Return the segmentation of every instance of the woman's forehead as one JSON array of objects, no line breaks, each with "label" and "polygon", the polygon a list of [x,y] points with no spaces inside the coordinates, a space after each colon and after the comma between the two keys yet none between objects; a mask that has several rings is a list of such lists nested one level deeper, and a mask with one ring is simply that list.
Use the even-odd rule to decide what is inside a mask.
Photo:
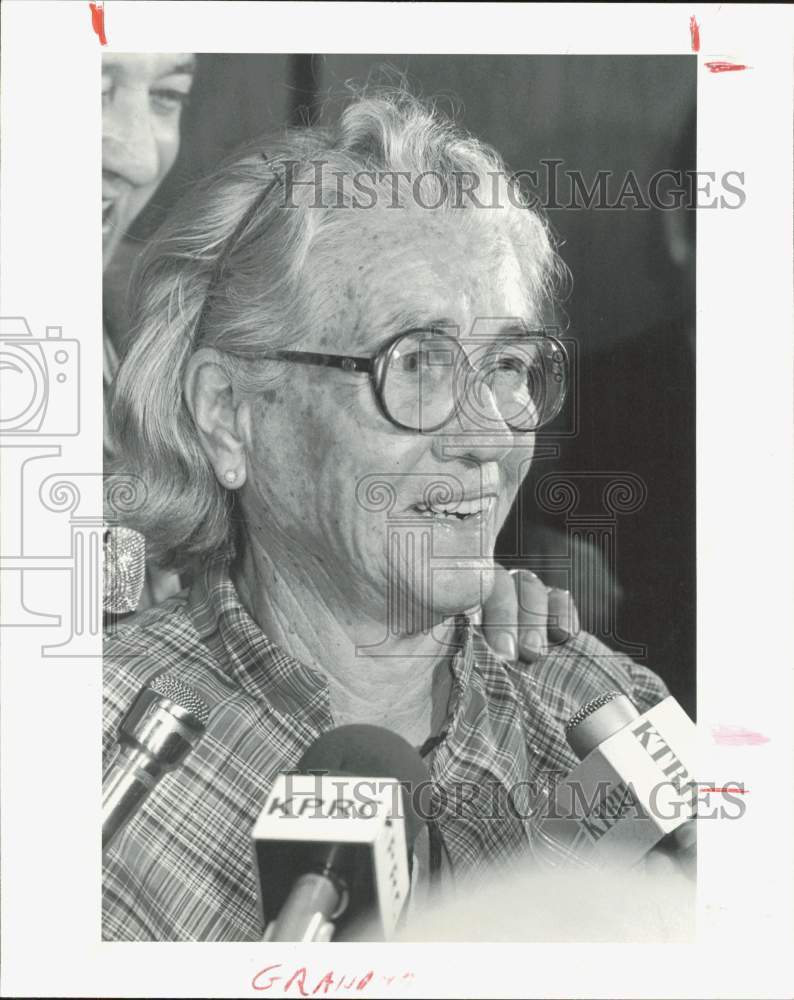
[{"label": "woman's forehead", "polygon": [[337,286],[333,311],[351,334],[350,346],[372,346],[372,341],[402,330],[433,325],[457,325],[463,337],[477,318],[493,316],[524,316],[527,310],[526,294],[516,253],[501,228],[463,225],[433,212],[407,214],[403,219],[370,217],[347,231],[339,258],[344,272]]},{"label": "woman's forehead", "polygon": [[441,245],[454,252],[468,253],[481,247],[485,250],[506,243],[507,221],[504,210],[492,210],[490,217],[485,217],[484,212],[475,215],[477,210],[449,209],[423,209],[417,206],[390,208],[377,206],[372,210],[349,210],[345,228],[350,242],[359,245],[365,254],[375,246],[382,251],[436,253]]}]

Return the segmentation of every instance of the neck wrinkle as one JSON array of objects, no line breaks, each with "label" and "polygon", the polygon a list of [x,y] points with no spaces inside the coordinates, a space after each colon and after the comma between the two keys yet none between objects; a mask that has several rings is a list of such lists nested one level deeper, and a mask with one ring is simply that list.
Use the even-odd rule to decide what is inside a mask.
[{"label": "neck wrinkle", "polygon": [[266,636],[295,659],[323,675],[327,679],[333,724],[365,723],[380,725],[399,733],[415,745],[420,745],[445,722],[452,685],[451,661],[460,648],[459,625],[455,617],[440,622],[429,631],[416,634],[388,634],[386,615],[380,621],[364,610],[351,607],[350,596],[319,566],[313,575],[295,568],[294,555],[277,558],[254,538],[249,537],[231,571],[241,603]]}]

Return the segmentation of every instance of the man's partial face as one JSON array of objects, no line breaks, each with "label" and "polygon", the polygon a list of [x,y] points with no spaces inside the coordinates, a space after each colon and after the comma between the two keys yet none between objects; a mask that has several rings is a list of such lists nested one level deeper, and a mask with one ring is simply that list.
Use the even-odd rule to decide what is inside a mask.
[{"label": "man's partial face", "polygon": [[181,111],[192,86],[195,61],[194,55],[154,54],[109,54],[103,54],[102,75],[103,126],[103,267],[107,266],[119,242],[133,221],[147,203],[174,163],[179,147],[179,130]]}]

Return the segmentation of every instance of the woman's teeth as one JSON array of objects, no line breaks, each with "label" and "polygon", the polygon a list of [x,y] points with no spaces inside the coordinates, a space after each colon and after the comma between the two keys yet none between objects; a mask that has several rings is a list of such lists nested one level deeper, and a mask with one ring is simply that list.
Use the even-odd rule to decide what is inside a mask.
[{"label": "woman's teeth", "polygon": [[428,518],[435,517],[456,518],[462,520],[480,514],[487,515],[490,511],[493,504],[493,497],[485,497],[471,500],[461,500],[453,506],[447,507],[441,504],[428,504],[422,503],[414,504],[412,509],[419,514]]}]

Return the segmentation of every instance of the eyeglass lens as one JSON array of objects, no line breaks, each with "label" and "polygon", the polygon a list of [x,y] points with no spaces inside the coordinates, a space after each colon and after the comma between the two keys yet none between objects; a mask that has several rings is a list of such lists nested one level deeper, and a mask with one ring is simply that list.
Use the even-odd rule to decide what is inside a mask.
[{"label": "eyeglass lens", "polygon": [[512,336],[500,340],[469,344],[447,335],[426,331],[407,333],[392,345],[386,364],[382,385],[383,403],[391,417],[401,425],[417,430],[428,431],[440,428],[460,408],[469,421],[484,429],[503,422],[517,432],[531,432],[549,422],[561,409],[567,386],[565,357],[559,344],[553,338]]}]

